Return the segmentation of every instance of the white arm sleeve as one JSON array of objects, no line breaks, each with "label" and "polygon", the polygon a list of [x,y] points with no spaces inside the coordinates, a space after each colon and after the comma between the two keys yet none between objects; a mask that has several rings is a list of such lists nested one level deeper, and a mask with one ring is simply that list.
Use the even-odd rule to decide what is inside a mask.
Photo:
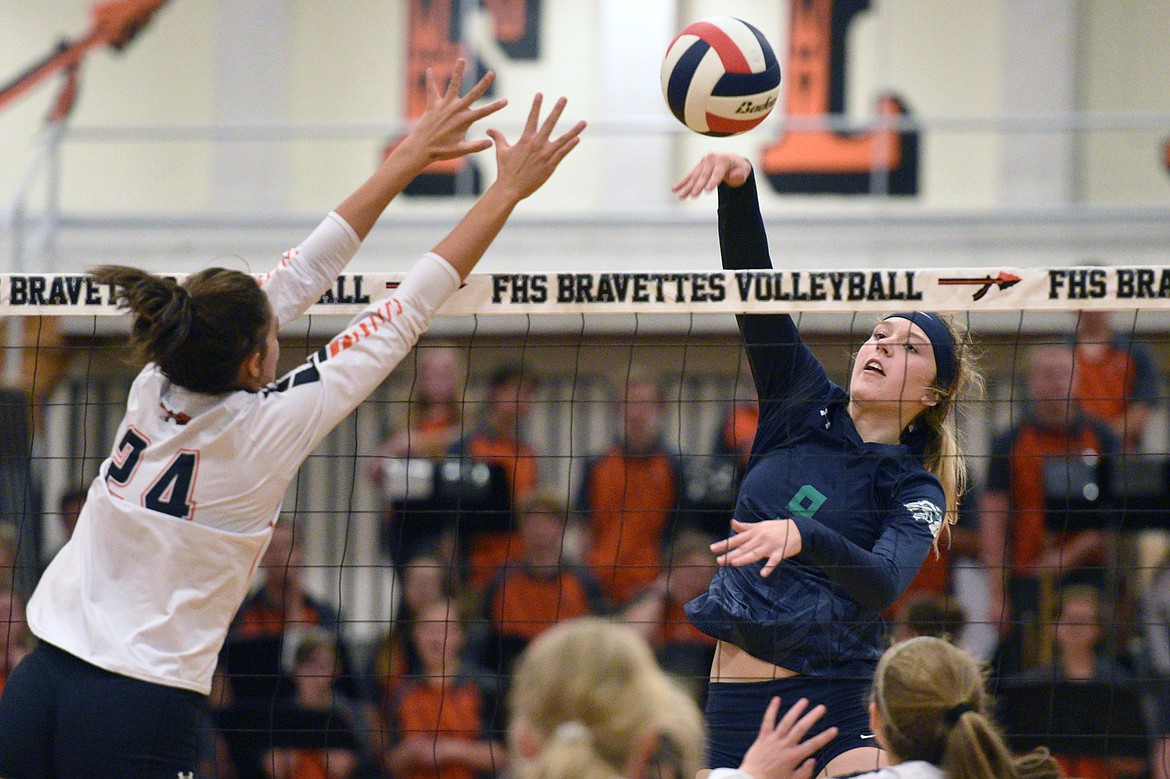
[{"label": "white arm sleeve", "polygon": [[392,297],[371,304],[355,322],[301,366],[261,393],[251,433],[258,454],[286,472],[294,471],[324,437],[365,399],[405,357],[429,325],[433,314],[461,284],[458,272],[443,258],[430,252],[418,261]]},{"label": "white arm sleeve", "polygon": [[279,326],[283,326],[297,319],[329,289],[360,247],[361,242],[351,226],[335,212],[331,212],[299,246],[286,252],[275,269],[261,277],[259,282],[272,304]]}]

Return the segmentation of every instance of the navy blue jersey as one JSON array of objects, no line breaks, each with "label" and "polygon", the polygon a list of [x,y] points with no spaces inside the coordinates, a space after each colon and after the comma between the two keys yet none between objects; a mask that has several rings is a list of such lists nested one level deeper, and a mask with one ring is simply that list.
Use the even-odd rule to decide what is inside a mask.
[{"label": "navy blue jersey", "polygon": [[[760,400],[760,422],[734,514],[743,522],[793,518],[802,535],[803,552],[779,565],[766,579],[759,574],[763,563],[719,569],[707,593],[688,604],[687,615],[700,630],[742,648],[755,657],[803,674],[820,675],[870,671],[883,651],[883,623],[880,614],[909,586],[929,551],[944,514],[945,496],[938,479],[924,468],[917,447],[863,442],[847,412],[847,393],[829,380],[825,370],[801,340],[790,315],[741,315],[739,322]],[[730,269],[771,268],[753,175],[741,188],[720,187],[719,226],[723,265]]]}]

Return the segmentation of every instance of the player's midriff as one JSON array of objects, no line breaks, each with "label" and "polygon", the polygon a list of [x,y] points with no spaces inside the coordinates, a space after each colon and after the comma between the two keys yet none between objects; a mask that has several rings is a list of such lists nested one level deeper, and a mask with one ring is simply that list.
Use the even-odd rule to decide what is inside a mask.
[{"label": "player's midriff", "polygon": [[720,682],[743,683],[765,681],[796,676],[797,672],[768,662],[755,657],[735,645],[720,640],[717,645],[710,676],[711,681]]}]

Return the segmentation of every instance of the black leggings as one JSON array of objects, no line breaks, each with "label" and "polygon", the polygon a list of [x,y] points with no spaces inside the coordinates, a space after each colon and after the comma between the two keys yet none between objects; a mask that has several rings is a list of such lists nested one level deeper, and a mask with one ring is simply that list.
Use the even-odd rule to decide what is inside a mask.
[{"label": "black leggings", "polygon": [[5,684],[0,702],[0,777],[7,779],[42,779],[54,777],[135,777],[173,779],[195,773],[201,725],[204,721],[207,699],[199,693],[142,681],[105,671],[57,648],[42,642],[15,668]]}]

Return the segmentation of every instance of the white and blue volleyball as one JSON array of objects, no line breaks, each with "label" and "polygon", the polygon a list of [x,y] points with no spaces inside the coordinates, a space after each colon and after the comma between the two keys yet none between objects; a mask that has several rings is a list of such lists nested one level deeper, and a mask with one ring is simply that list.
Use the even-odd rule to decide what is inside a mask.
[{"label": "white and blue volleyball", "polygon": [[777,102],[781,78],[780,66],[773,50],[761,32],[752,25],[733,17],[719,16],[697,21],[687,26],[670,44],[661,68],[662,90],[673,115],[691,130],[709,136],[730,136],[748,131],[765,119]]}]

